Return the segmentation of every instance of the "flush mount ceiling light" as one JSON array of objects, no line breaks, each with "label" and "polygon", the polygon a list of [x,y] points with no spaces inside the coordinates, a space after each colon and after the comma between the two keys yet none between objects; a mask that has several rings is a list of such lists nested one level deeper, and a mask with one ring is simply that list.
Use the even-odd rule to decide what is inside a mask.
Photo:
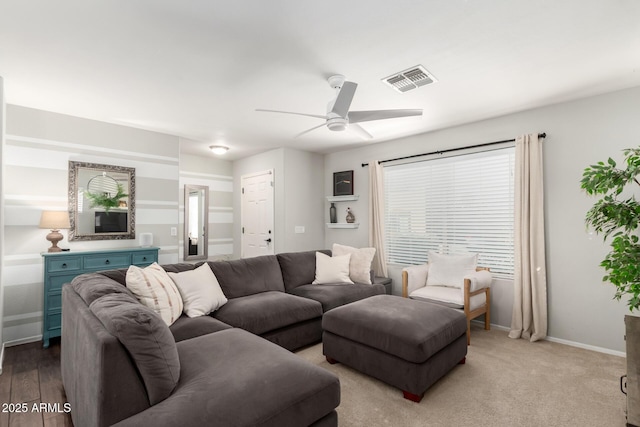
[{"label": "flush mount ceiling light", "polygon": [[215,154],[220,155],[225,154],[229,149],[230,148],[225,146],[219,145],[213,145],[209,147],[211,151]]}]

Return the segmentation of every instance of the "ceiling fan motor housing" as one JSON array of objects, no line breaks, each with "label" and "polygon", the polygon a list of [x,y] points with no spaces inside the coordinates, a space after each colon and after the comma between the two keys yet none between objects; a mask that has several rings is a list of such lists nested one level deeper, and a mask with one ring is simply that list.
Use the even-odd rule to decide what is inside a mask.
[{"label": "ceiling fan motor housing", "polygon": [[332,131],[343,131],[347,128],[348,120],[341,117],[331,117],[333,118],[328,118],[326,124],[328,128]]}]

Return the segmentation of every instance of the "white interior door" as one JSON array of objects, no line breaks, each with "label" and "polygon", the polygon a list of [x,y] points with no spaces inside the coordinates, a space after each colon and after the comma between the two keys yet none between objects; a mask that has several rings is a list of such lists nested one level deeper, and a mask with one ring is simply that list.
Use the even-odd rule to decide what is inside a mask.
[{"label": "white interior door", "polygon": [[242,235],[241,242],[241,258],[248,258],[263,255],[274,254],[274,180],[273,169],[253,174],[241,176],[241,183],[242,190],[241,207]]}]

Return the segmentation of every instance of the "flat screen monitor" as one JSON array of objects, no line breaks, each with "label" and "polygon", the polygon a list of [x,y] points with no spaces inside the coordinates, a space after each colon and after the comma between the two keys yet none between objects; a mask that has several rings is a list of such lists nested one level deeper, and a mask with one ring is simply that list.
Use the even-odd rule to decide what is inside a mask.
[{"label": "flat screen monitor", "polygon": [[108,212],[95,212],[95,233],[100,233],[127,232],[127,218],[128,212],[117,212],[112,211]]}]

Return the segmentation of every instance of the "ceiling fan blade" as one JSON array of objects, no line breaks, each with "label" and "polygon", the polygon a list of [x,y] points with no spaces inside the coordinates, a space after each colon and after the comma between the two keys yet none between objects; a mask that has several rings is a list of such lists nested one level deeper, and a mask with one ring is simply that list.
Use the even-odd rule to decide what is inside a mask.
[{"label": "ceiling fan blade", "polygon": [[325,123],[324,123],[317,126],[313,127],[298,134],[293,137],[296,138],[297,138],[314,130],[324,126],[327,124]]},{"label": "ceiling fan blade", "polygon": [[353,123],[350,123],[347,128],[349,131],[357,135],[363,139],[366,140],[374,139],[372,138],[374,137],[361,126],[357,124]]},{"label": "ceiling fan blade", "polygon": [[327,116],[310,114],[304,113],[293,112],[276,110],[261,109],[257,109],[254,111],[263,112],[267,112],[280,113],[298,115],[310,117],[318,118],[326,120],[328,118]]},{"label": "ceiling fan blade", "polygon": [[353,82],[345,81],[342,86],[339,92],[332,108],[330,112],[336,114],[343,118],[346,118],[357,87],[357,84]]},{"label": "ceiling fan blade", "polygon": [[423,110],[421,109],[399,109],[395,110],[383,110],[361,111],[353,111],[349,112],[349,123],[358,123],[362,122],[395,118],[415,116],[422,116]]}]

